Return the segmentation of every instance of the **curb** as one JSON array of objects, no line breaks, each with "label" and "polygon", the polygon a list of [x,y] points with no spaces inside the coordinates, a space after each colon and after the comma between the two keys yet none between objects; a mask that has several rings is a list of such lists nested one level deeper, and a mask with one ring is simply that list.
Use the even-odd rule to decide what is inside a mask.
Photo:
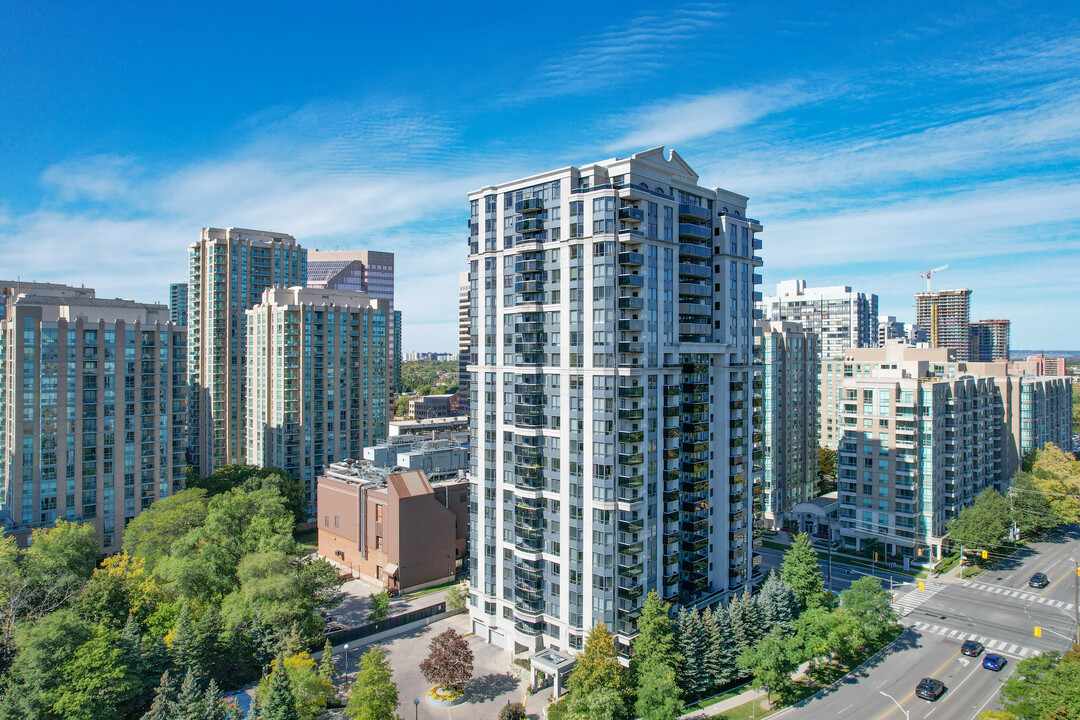
[{"label": "curb", "polygon": [[903,632],[892,641],[854,668],[850,669],[849,671],[829,685],[821,689],[810,696],[776,712],[770,717],[778,717],[787,711],[804,707],[827,691],[834,689],[850,675],[876,659],[890,649],[901,639],[909,633],[914,633],[910,627],[903,626]]}]

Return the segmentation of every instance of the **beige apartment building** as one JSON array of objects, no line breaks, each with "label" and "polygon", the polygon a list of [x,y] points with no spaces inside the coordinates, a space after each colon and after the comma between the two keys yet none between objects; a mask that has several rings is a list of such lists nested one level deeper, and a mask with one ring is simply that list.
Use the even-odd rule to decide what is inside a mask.
[{"label": "beige apartment building", "polygon": [[332,464],[318,480],[318,546],[320,555],[354,576],[398,592],[404,592],[453,580],[466,556],[469,496],[468,481],[455,479],[431,484],[422,470],[388,474],[370,463],[349,460]]},{"label": "beige apartment building", "polygon": [[265,289],[271,287],[304,286],[307,279],[307,253],[291,235],[238,228],[203,228],[200,239],[189,247],[188,318],[188,371],[191,388],[189,403],[189,460],[200,474],[207,475],[224,465],[248,462],[244,413],[246,394],[246,311],[259,302]]},{"label": "beige apartment building", "polygon": [[96,297],[94,290],[46,283],[0,282],[0,478],[0,529],[24,540],[31,530],[63,520],[93,524],[103,553],[117,552],[125,524],[156,500],[179,490],[185,478],[185,439],[187,419],[186,329],[170,322],[168,306]]},{"label": "beige apartment building", "polygon": [[304,483],[310,508],[314,508],[316,479],[330,463],[344,457],[359,457],[364,447],[387,437],[387,342],[392,333],[393,315],[386,300],[375,300],[363,292],[292,287],[265,289],[258,304],[246,312],[246,366],[247,388],[244,407],[247,462],[281,468]]},{"label": "beige apartment building", "polygon": [[892,342],[879,349],[850,350],[842,360],[822,362],[822,444],[838,449],[840,536],[845,547],[855,548],[874,538],[886,544],[888,554],[911,558],[939,558],[947,524],[985,488],[1005,490],[1009,480],[1019,468],[1022,454],[1050,442],[1066,447],[1071,434],[1071,385],[1069,379],[1033,376],[1034,366],[1026,363],[973,363],[957,361],[951,350],[915,348]]}]

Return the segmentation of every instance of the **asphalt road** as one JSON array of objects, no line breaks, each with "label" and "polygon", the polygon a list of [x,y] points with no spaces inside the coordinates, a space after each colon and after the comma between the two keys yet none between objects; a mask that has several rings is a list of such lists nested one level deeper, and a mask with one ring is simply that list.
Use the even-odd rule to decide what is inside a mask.
[{"label": "asphalt road", "polygon": [[[901,720],[904,715],[882,691],[894,697],[912,718],[971,720],[983,710],[997,708],[1001,682],[1015,671],[1018,661],[1032,653],[1066,649],[1074,631],[1074,587],[1075,567],[1069,558],[1080,557],[1080,529],[1072,527],[1015,554],[996,569],[971,580],[951,582],[902,619],[909,628],[895,646],[857,675],[847,678],[836,687],[801,706],[777,713],[777,718],[836,718],[840,720]],[[1009,660],[999,673],[981,668],[981,658],[967,658],[959,653],[961,642],[973,636]],[[935,703],[916,698],[913,692],[921,677],[937,677],[949,690]],[[1027,580],[1036,572],[1046,572],[1052,584],[1042,590],[1028,587]],[[1034,637],[1033,628],[1042,627],[1042,638]]]}]

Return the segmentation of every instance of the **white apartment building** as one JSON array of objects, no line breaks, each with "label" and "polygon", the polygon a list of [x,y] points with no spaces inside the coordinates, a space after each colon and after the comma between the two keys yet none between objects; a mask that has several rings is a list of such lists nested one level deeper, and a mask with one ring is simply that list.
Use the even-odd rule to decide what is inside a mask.
[{"label": "white apartment building", "polygon": [[0,282],[4,294],[0,301],[0,527],[19,536],[61,520],[86,522],[94,527],[102,552],[118,552],[121,534],[128,521],[156,500],[181,489],[185,476],[185,440],[187,417],[186,341],[184,328],[170,322],[168,306],[98,298],[92,289],[41,283]]},{"label": "white apartment building", "polygon": [[882,349],[852,350],[842,360],[822,361],[822,416],[838,454],[841,543],[854,548],[873,538],[885,543],[888,555],[939,559],[947,522],[987,487],[1003,491],[1020,465],[1021,454],[1051,441],[1065,448],[1071,436],[1071,386],[1068,379],[1032,376],[1024,363],[970,363],[956,360],[952,350],[915,348],[892,342]]},{"label": "white apartment building", "polygon": [[393,315],[386,300],[376,300],[360,292],[293,287],[265,289],[260,302],[246,312],[246,354],[247,390],[245,408],[247,462],[280,468],[306,484],[310,509],[314,513],[316,480],[326,467],[342,458],[359,457],[364,447],[384,439],[387,434],[387,342],[392,333]]},{"label": "white apartment building", "polygon": [[752,443],[755,414],[753,345],[760,223],[746,216],[746,196],[698,185],[698,176],[677,153],[657,149],[579,167],[566,167],[471,192],[470,232],[471,432],[470,616],[476,634],[515,653],[550,648],[576,652],[591,627],[602,621],[615,633],[621,652],[627,652],[646,593],[653,589],[679,605],[711,603],[742,591],[759,576],[752,552],[753,489],[758,455]]},{"label": "white apartment building", "polygon": [[201,475],[207,475],[225,465],[247,462],[244,414],[246,394],[246,311],[259,302],[265,288],[305,285],[307,272],[307,252],[290,235],[237,228],[203,228],[200,240],[189,247],[188,318],[188,371],[190,383],[188,451],[189,461]]},{"label": "white apartment building", "polygon": [[763,518],[770,527],[781,527],[794,518],[794,506],[816,497],[818,460],[816,436],[818,426],[820,363],[817,335],[794,322],[758,321],[762,332],[757,338],[758,363],[761,367],[760,389],[763,400],[762,446],[763,450]]},{"label": "white apartment building", "polygon": [[797,279],[778,283],[775,296],[765,297],[762,302],[763,319],[795,322],[818,335],[822,359],[842,357],[846,349],[876,346],[878,337],[878,295],[855,291],[849,286],[806,287],[806,281]]}]

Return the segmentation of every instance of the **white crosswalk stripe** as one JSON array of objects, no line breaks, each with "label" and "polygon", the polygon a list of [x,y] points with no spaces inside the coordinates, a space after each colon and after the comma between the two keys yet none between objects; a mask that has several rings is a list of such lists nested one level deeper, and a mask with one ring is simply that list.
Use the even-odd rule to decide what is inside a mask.
[{"label": "white crosswalk stripe", "polygon": [[987,649],[1024,658],[1037,651],[1030,648],[962,631],[942,626],[934,625],[920,621],[912,624],[913,628],[923,632],[945,636],[960,641],[967,639],[972,640],[977,640],[984,645]]},{"label": "white crosswalk stripe", "polygon": [[1028,602],[1034,602],[1048,605],[1068,611],[1072,611],[1074,607],[1073,603],[1049,599],[1035,594],[1019,590],[1011,590],[1007,588],[968,581],[965,581],[960,584],[964,587],[996,594],[1000,594]]},{"label": "white crosswalk stripe", "polygon": [[922,590],[914,589],[907,593],[898,600],[893,603],[893,609],[901,616],[906,616],[928,599],[935,595],[946,587],[945,583],[939,584],[925,582]]}]

